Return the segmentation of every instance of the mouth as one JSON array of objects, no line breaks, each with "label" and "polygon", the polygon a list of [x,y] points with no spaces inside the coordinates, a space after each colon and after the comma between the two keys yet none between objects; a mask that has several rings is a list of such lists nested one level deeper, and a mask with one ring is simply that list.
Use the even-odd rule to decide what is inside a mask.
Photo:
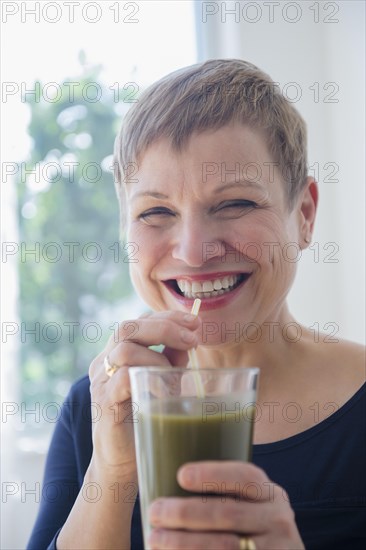
[{"label": "mouth", "polygon": [[239,273],[234,274],[229,274],[219,278],[201,280],[201,281],[182,279],[171,279],[164,282],[173,292],[182,297],[189,300],[193,300],[199,298],[202,300],[207,300],[216,298],[225,294],[229,294],[235,290],[245,282],[250,277],[250,273]]}]

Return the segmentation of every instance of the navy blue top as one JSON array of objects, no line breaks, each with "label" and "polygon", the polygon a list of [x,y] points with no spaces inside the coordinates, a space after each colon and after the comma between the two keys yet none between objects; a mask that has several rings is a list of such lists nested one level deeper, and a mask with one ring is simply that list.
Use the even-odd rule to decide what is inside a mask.
[{"label": "navy blue top", "polygon": [[[366,548],[366,384],[364,384],[348,402],[326,419],[302,433],[274,443],[255,445],[253,449],[253,462],[262,468],[271,480],[283,487],[287,492],[294,510],[298,527],[306,548],[312,550],[322,549],[343,550],[347,548],[354,550]],[[47,459],[39,514],[28,545],[28,550],[56,549],[57,536],[68,516],[80,489],[92,455],[91,420],[91,404],[89,388],[89,379],[86,375],[73,385],[65,402],[52,439]],[[138,497],[134,507],[131,530],[131,548],[135,550],[144,549],[143,545],[139,501]]]}]

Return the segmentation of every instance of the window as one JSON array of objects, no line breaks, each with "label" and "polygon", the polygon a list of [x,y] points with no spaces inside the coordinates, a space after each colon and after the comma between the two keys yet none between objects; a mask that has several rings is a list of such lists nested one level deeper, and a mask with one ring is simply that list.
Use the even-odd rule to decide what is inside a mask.
[{"label": "window", "polygon": [[[1,547],[24,548],[34,520],[40,495],[44,457],[63,400],[74,380],[87,373],[90,362],[102,349],[119,322],[142,313],[144,306],[134,295],[127,272],[132,252],[119,243],[119,214],[111,170],[113,142],[123,116],[145,87],[170,71],[196,62],[196,49],[193,2],[103,2],[76,2],[73,9],[65,3],[18,3],[18,11],[3,8],[3,38],[6,45],[3,55],[3,119],[8,132],[3,151],[5,186],[3,190],[3,267],[7,280],[3,295],[3,412],[3,478],[8,484],[5,488],[3,525],[19,525],[14,516],[22,517],[22,526],[12,533],[3,529]],[[26,46],[18,48],[19,35]]]}]

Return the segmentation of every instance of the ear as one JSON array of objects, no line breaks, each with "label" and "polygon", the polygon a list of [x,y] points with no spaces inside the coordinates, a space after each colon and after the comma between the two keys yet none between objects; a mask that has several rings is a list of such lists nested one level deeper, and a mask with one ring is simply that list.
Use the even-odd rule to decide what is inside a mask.
[{"label": "ear", "polygon": [[307,179],[306,184],[298,199],[299,227],[299,239],[301,248],[306,248],[311,241],[315,220],[318,201],[318,187],[317,183],[310,175]]}]

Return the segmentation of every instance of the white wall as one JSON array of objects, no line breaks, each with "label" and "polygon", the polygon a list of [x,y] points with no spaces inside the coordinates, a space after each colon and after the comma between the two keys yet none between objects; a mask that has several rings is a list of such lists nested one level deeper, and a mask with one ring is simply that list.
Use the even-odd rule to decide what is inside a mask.
[{"label": "white wall", "polygon": [[[299,101],[293,103],[308,123],[309,145],[309,167],[318,162],[321,169],[328,162],[338,163],[339,171],[334,177],[338,183],[325,182],[323,178],[331,176],[331,165],[320,170],[320,203],[313,241],[319,243],[319,262],[315,261],[315,249],[306,251],[299,262],[297,279],[289,297],[291,310],[298,320],[308,326],[318,322],[321,330],[326,323],[336,323],[339,327],[338,336],[361,342],[365,339],[365,156],[365,63],[364,32],[365,2],[347,0],[338,2],[196,2],[196,9],[200,59],[238,57],[258,65],[286,90],[286,85],[292,82],[297,84],[287,87],[287,95],[293,99],[299,95]],[[314,91],[308,88],[319,82],[320,102],[315,102]],[[327,263],[335,246],[339,246],[339,252],[333,256],[339,263]],[[337,103],[323,102],[334,89],[339,86],[338,92],[328,99],[338,99]],[[325,89],[326,83],[335,83]],[[326,248],[327,243],[337,243]]]}]

